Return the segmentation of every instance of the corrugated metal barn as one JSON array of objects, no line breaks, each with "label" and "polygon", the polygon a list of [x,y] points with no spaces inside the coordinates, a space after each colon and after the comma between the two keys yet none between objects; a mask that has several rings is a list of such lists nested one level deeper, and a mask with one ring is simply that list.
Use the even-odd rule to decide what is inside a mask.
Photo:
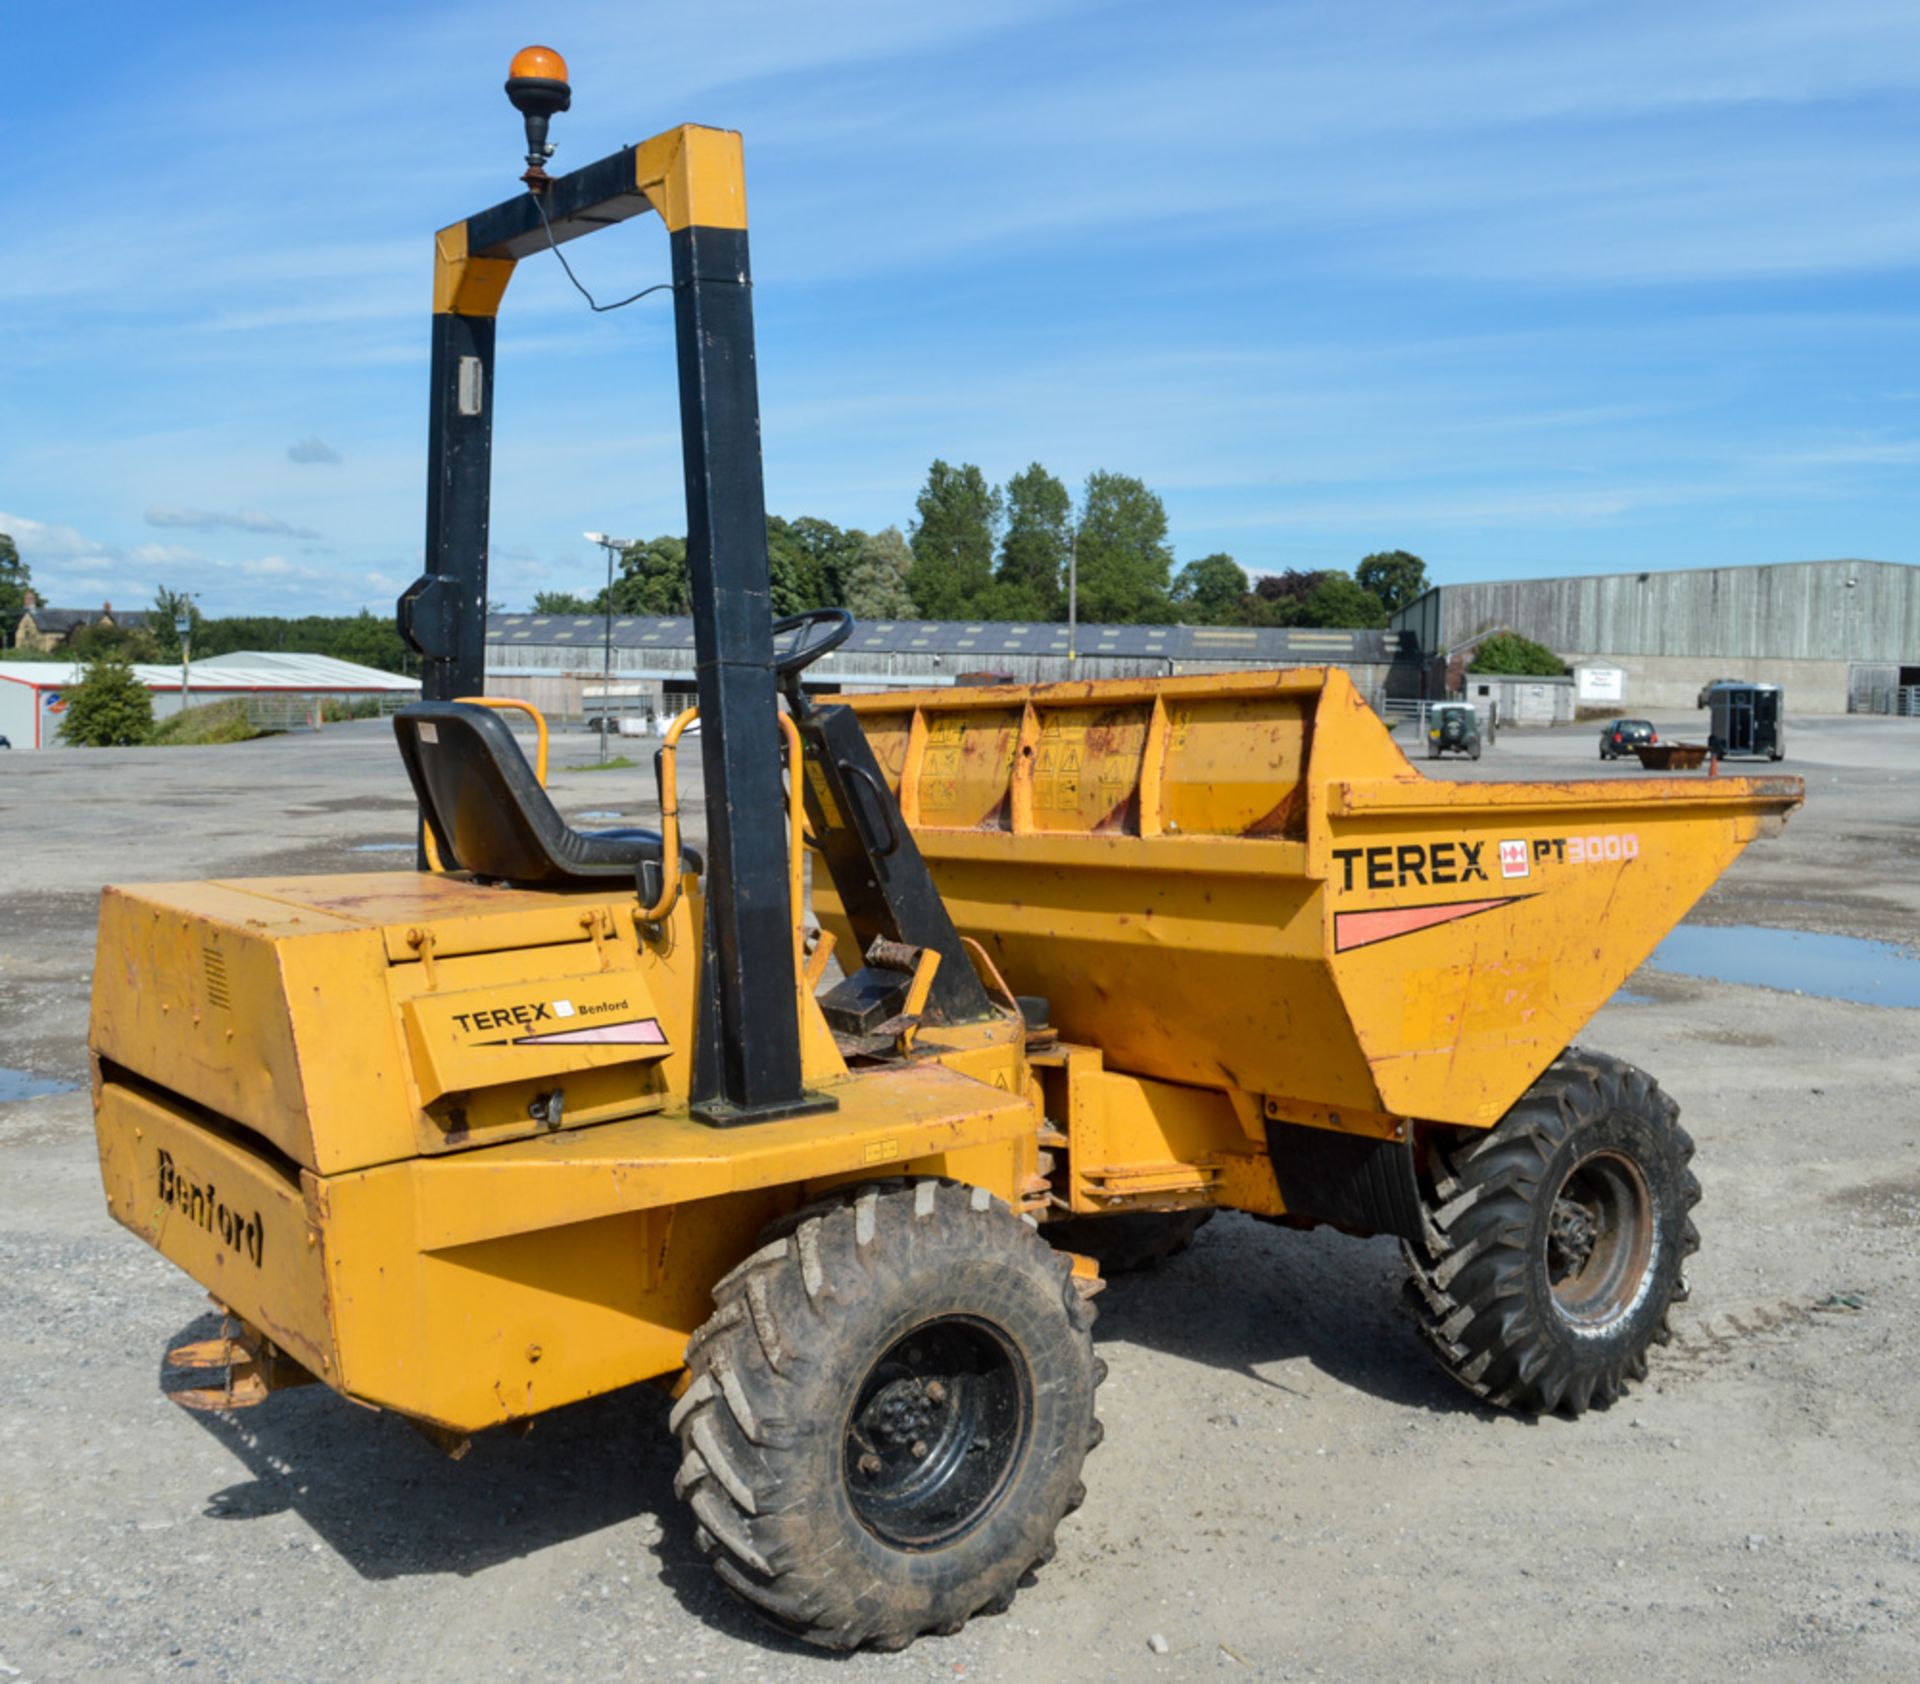
[{"label": "corrugated metal barn", "polygon": [[[950,685],[972,675],[990,674],[1021,683],[1333,664],[1346,668],[1363,694],[1376,702],[1383,696],[1397,638],[1381,631],[1128,625],[1079,627],[1072,651],[1066,626],[1049,623],[892,621],[859,623],[848,643],[808,669],[809,688],[825,692]],[[522,696],[549,713],[567,718],[600,711],[609,633],[605,617],[498,614],[489,618],[486,660],[490,691]],[[694,651],[691,619],[617,616],[610,632],[614,712],[659,712],[685,704],[694,686]]]},{"label": "corrugated metal barn", "polygon": [[1738,677],[1785,686],[1791,711],[1837,713],[1920,681],[1920,565],[1858,560],[1833,560],[1440,586],[1394,616],[1394,625],[1415,633],[1429,657],[1446,654],[1487,631],[1505,628],[1544,644],[1568,662],[1599,660],[1624,669],[1623,708],[1692,708],[1700,688],[1713,677]]}]

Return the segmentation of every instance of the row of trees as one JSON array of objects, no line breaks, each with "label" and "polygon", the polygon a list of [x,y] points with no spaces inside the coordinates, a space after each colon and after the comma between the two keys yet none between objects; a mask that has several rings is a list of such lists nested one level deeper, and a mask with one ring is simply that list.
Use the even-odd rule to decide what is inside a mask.
[{"label": "row of trees", "polygon": [[[893,526],[873,535],[809,516],[792,521],[773,515],[767,522],[772,604],[776,615],[784,616],[817,606],[845,606],[860,619],[880,620],[909,617],[918,612],[905,584],[914,561],[905,537]],[[620,573],[612,586],[612,607],[619,614],[684,615],[690,612],[690,586],[685,539],[663,535],[631,546],[622,555]],[[590,597],[552,591],[537,593],[533,605],[535,613],[588,614],[604,612],[608,592],[604,589]]]},{"label": "row of trees", "polygon": [[[182,614],[190,621],[192,652],[196,660],[243,650],[321,654],[395,673],[418,672],[418,660],[404,644],[390,615],[376,615],[366,608],[351,616],[205,616],[190,596],[161,585],[143,626],[97,625],[78,628],[57,651],[9,650],[13,660],[55,662],[113,660],[120,662],[178,662],[183,644],[175,625]],[[0,621],[9,642],[24,610],[24,592],[32,583],[23,563],[18,564],[19,586],[14,596],[7,556],[12,542],[0,533]]]},{"label": "row of trees", "polygon": [[[1140,478],[1101,470],[1088,475],[1077,502],[1060,479],[1036,462],[997,486],[974,464],[935,460],[916,500],[916,517],[905,533],[893,525],[873,534],[815,517],[769,517],[767,527],[773,611],[784,616],[815,606],[842,605],[863,620],[904,619],[1055,621],[1067,618],[1070,575],[1077,580],[1077,614],[1085,623],[1179,623],[1234,626],[1375,627],[1427,588],[1424,562],[1400,549],[1368,555],[1353,569],[1292,570],[1251,579],[1230,554],[1215,553],[1176,566],[1164,503]],[[179,659],[178,616],[189,617],[196,657],[247,649],[325,654],[398,673],[416,666],[389,616],[204,616],[189,595],[161,586],[146,628],[86,627],[53,659],[117,656],[126,661]],[[627,548],[610,596],[615,613],[671,615],[690,611],[685,538],[665,534]],[[0,533],[0,642],[10,638],[32,581],[11,539]],[[535,595],[536,613],[601,613],[609,606],[604,589],[591,596],[549,590]]]},{"label": "row of trees", "polygon": [[[844,606],[862,619],[1059,621],[1067,618],[1070,575],[1077,580],[1077,615],[1087,623],[1165,623],[1258,626],[1376,627],[1428,587],[1421,559],[1400,549],[1366,556],[1354,570],[1293,570],[1251,579],[1231,556],[1220,552],[1176,567],[1162,500],[1136,477],[1102,471],[1089,475],[1077,504],[1062,481],[1036,462],[998,487],[975,465],[934,461],[916,502],[916,518],[905,535],[895,526],[872,535],[815,517],[767,520],[773,608],[781,616],[824,604]],[[629,547],[612,588],[612,608],[617,613],[670,615],[689,611],[685,539],[664,535]],[[590,596],[542,591],[533,601],[536,613],[603,612],[607,591]]]}]

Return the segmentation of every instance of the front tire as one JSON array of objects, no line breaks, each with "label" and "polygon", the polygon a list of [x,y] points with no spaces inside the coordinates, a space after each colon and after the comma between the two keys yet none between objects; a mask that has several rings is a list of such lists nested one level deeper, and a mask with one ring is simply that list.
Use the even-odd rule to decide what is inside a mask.
[{"label": "front tire", "polygon": [[684,1453],[675,1486],[697,1519],[696,1541],[724,1583],[758,1612],[809,1641],[832,1649],[901,1648],[925,1632],[956,1632],[974,1613],[1005,1608],[1024,1574],[1051,1559],[1056,1525],[1082,1501],[1081,1465],[1100,1433],[1092,1402],[1104,1369],[1091,1344],[1094,1307],[1073,1284],[1068,1261],[987,1190],[924,1180],[867,1188],[810,1208],[715,1287],[716,1311],[689,1343],[690,1383],[671,1419]]},{"label": "front tire", "polygon": [[1677,1122],[1678,1108],[1645,1072],[1609,1056],[1569,1048],[1491,1131],[1448,1131],[1431,1142],[1427,1157],[1428,1240],[1404,1247],[1411,1271],[1407,1293],[1426,1340],[1449,1373],[1484,1401],[1523,1412],[1580,1414],[1591,1405],[1607,1406],[1646,1373],[1649,1347],[1670,1339],[1669,1307],[1685,1297],[1683,1266],[1700,1242],[1691,1215],[1701,1190],[1689,1167],[1694,1144]]}]

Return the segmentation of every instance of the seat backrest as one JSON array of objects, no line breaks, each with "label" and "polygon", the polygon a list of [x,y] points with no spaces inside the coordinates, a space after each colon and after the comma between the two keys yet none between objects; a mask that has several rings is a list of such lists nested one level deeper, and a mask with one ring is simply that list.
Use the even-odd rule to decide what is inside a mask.
[{"label": "seat backrest", "polygon": [[[500,714],[472,703],[423,700],[399,711],[393,718],[400,751],[414,790],[433,833],[444,866],[510,882],[544,884],[632,875],[637,858],[646,856],[645,845],[626,832],[619,843],[573,831],[554,808]],[[657,837],[651,855],[660,857]]]}]

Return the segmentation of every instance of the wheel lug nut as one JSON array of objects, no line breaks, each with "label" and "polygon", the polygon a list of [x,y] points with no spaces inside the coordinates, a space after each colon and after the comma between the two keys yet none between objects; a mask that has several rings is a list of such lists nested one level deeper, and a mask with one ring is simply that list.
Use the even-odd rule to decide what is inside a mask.
[{"label": "wheel lug nut", "polygon": [[928,1453],[928,1447],[924,1440],[916,1440],[911,1447],[911,1454],[916,1459],[924,1459]]},{"label": "wheel lug nut", "polygon": [[878,1456],[870,1452],[861,1456],[858,1464],[860,1472],[869,1477],[874,1477],[882,1473],[883,1463]]},{"label": "wheel lug nut", "polygon": [[940,1382],[935,1380],[927,1383],[925,1390],[925,1394],[928,1400],[936,1404],[943,1403],[947,1397],[947,1388]]}]

